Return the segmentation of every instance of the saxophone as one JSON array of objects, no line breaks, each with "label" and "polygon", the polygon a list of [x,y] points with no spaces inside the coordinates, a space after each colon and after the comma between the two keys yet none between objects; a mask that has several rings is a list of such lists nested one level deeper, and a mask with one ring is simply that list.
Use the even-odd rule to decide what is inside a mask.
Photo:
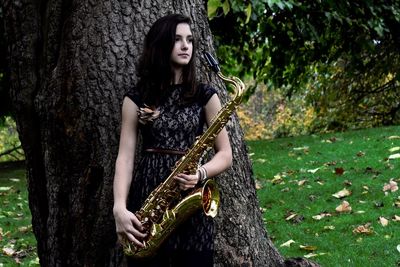
[{"label": "saxophone", "polygon": [[154,255],[163,242],[172,232],[176,228],[196,211],[202,208],[205,214],[212,217],[216,216],[220,200],[217,185],[214,180],[210,179],[206,180],[200,187],[194,189],[188,193],[182,192],[173,177],[180,173],[195,173],[198,167],[198,163],[206,152],[212,147],[216,137],[228,121],[237,106],[241,103],[245,87],[242,81],[236,77],[227,77],[222,74],[216,60],[208,52],[204,52],[204,56],[207,61],[210,68],[224,81],[233,85],[235,89],[235,95],[217,114],[213,119],[208,128],[195,142],[187,152],[177,163],[171,173],[164,182],[159,185],[147,198],[141,208],[135,214],[141,222],[147,235],[143,241],[144,247],[138,247],[132,244],[126,239],[123,243],[123,248],[125,255],[135,258],[145,258]]}]

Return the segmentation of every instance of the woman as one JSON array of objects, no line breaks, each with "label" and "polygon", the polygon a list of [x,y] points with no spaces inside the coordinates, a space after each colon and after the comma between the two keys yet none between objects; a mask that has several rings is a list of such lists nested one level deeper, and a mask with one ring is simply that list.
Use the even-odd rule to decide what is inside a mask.
[{"label": "woman", "polygon": [[[154,23],[146,36],[144,48],[139,67],[139,81],[136,88],[127,93],[123,101],[121,134],[114,181],[114,206],[113,210],[118,238],[121,242],[125,237],[133,244],[140,247],[144,238],[143,227],[134,212],[139,210],[144,200],[170,173],[175,164],[195,141],[195,137],[202,133],[204,123],[208,124],[221,108],[220,101],[214,89],[208,86],[197,83],[195,72],[195,45],[190,25],[190,18],[181,15],[173,14],[161,18]],[[178,228],[161,247],[155,258],[142,261],[127,260],[131,266],[213,266],[213,225],[211,220],[199,212]],[[232,164],[232,154],[227,132],[224,128],[216,137],[214,146],[215,154],[211,160],[202,165],[196,174],[178,174],[175,178],[181,190],[193,189],[204,176],[213,177],[227,169]],[[143,155],[132,178],[137,139],[139,128],[143,137]]]}]

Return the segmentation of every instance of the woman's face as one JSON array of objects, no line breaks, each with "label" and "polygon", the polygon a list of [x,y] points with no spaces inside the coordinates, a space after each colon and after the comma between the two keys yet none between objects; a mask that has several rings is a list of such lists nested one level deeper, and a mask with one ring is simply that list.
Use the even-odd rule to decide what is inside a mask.
[{"label": "woman's face", "polygon": [[190,27],[187,23],[179,23],[176,28],[176,32],[175,43],[171,53],[171,62],[173,66],[179,68],[189,63],[192,57],[193,47],[193,38],[192,33]]}]

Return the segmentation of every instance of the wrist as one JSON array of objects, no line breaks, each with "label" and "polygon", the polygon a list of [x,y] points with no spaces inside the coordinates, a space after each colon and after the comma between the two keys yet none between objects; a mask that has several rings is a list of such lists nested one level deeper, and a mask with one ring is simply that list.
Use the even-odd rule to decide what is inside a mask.
[{"label": "wrist", "polygon": [[197,173],[198,180],[198,184],[202,183],[203,182],[208,178],[207,174],[207,170],[202,166],[200,166],[197,170],[196,175]]},{"label": "wrist", "polygon": [[124,203],[115,203],[113,207],[113,212],[114,214],[117,213],[122,210],[126,210],[126,204]]}]

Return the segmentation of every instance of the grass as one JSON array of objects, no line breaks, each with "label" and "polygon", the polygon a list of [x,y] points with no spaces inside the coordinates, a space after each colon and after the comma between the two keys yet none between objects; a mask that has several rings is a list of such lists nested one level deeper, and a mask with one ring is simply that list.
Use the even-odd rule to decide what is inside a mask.
[{"label": "grass", "polygon": [[[390,155],[400,152],[392,149],[400,146],[400,127],[387,127],[348,132],[261,141],[248,141],[258,188],[258,194],[268,232],[278,250],[286,257],[309,257],[323,266],[400,266],[400,252],[397,248],[400,243],[400,221],[392,221],[395,215],[400,216],[400,190],[393,192],[383,191],[383,187],[391,179],[400,184],[400,159],[388,159]],[[0,266],[38,266],[38,261],[34,246],[35,241],[30,224],[31,216],[28,208],[25,172],[22,168],[0,169]],[[353,209],[348,212],[339,212],[335,210],[345,199]],[[352,194],[341,199],[331,196],[346,187]],[[379,220],[380,216],[385,218],[390,222],[384,227]],[[365,233],[354,233],[358,226],[364,226]],[[290,240],[295,241],[289,246],[280,246]],[[317,215],[327,215],[318,221]],[[12,249],[7,250],[11,255],[6,255],[4,248]]]},{"label": "grass", "polygon": [[[278,139],[269,141],[248,141],[258,186],[258,194],[268,232],[278,250],[286,257],[309,257],[323,266],[400,266],[400,251],[397,247],[400,243],[400,221],[393,220],[395,215],[400,216],[400,190],[383,192],[383,187],[392,179],[400,184],[400,159],[388,159],[389,156],[400,152],[393,148],[400,147],[400,127],[387,127],[331,134]],[[353,210],[347,212],[337,212],[336,209],[343,201],[347,201]],[[349,196],[339,199],[331,195],[345,188],[353,193]],[[380,222],[379,217],[385,217],[389,223],[384,227]],[[355,228],[363,226],[364,233],[356,233]],[[296,241],[289,246],[280,246],[290,240]],[[317,215],[329,215],[322,218],[312,217]]]},{"label": "grass", "polygon": [[21,166],[13,167],[0,167],[0,267],[11,266],[39,266],[36,250],[36,241],[32,232],[31,221],[31,214],[28,205],[28,197],[25,174],[25,169]]}]

